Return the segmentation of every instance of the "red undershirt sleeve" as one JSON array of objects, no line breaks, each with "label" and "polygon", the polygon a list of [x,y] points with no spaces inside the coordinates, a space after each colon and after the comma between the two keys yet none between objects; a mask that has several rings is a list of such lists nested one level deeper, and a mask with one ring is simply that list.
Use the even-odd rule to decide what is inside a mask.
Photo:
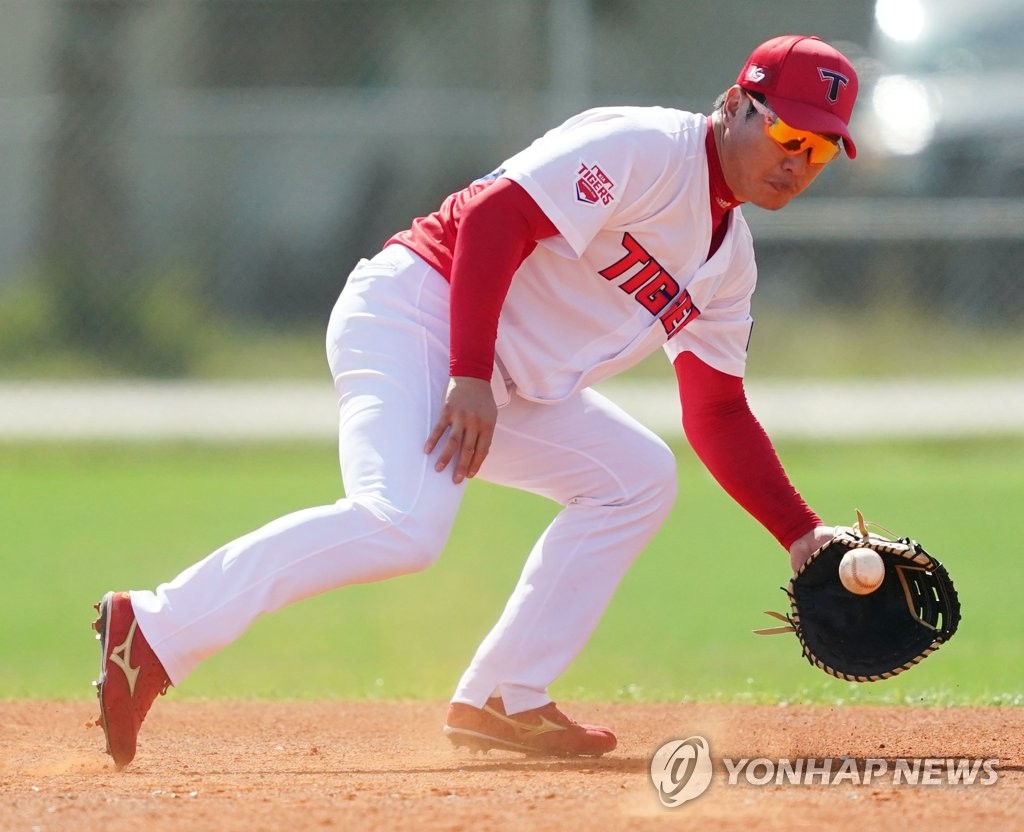
[{"label": "red undershirt sleeve", "polygon": [[451,279],[451,317],[450,374],[489,380],[492,374],[499,315],[514,273],[536,246],[536,240],[556,235],[558,230],[523,188],[511,180],[501,179],[474,196],[465,205],[460,220],[454,249]]},{"label": "red undershirt sleeve", "polygon": [[822,522],[807,505],[789,480],[765,431],[749,408],[741,378],[714,369],[690,352],[682,352],[674,362],[682,406],[684,431],[694,451],[715,479],[736,502],[757,520],[788,550],[791,544]]}]

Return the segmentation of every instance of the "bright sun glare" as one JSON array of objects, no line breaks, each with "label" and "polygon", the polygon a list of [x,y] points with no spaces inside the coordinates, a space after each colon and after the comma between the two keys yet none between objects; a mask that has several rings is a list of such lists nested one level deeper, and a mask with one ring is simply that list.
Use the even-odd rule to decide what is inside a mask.
[{"label": "bright sun glare", "polygon": [[920,37],[924,28],[925,17],[923,8],[920,0],[877,0],[875,8],[875,18],[881,30],[890,38],[899,42],[912,42]]}]

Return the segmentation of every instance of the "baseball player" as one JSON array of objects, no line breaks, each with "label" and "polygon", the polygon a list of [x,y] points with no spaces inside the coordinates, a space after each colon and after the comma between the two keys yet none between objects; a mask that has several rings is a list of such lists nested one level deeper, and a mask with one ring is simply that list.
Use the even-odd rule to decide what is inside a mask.
[{"label": "baseball player", "polygon": [[237,640],[259,615],[334,588],[423,570],[443,551],[469,477],[543,494],[563,507],[530,552],[516,588],[455,689],[443,730],[455,744],[550,755],[602,755],[617,745],[609,728],[575,723],[552,702],[548,689],[585,645],[628,567],[669,514],[677,491],[674,456],[658,437],[591,388],[662,348],[676,369],[685,433],[699,457],[730,495],[774,536],[796,567],[833,534],[796,492],[745,399],[743,384],[756,273],[751,237],[739,206],[747,202],[774,211],[802,192],[841,151],[856,156],[848,125],[857,93],[856,73],[844,55],[815,37],[785,35],[758,46],[709,116],[658,107],[606,107],[573,116],[392,238],[374,258],[360,261],[345,284],[327,327],[327,353],[339,400],[340,464],[346,496],[335,503],[294,512],[227,544],[153,591],[107,593],[97,606],[101,659],[98,693],[107,749],[119,769],[134,759],[139,726],[158,695],[183,682],[202,660]]}]

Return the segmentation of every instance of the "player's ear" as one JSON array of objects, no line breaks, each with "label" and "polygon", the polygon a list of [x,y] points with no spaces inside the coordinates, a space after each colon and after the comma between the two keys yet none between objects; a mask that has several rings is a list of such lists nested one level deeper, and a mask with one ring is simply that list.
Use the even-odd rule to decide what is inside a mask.
[{"label": "player's ear", "polygon": [[744,91],[739,85],[734,85],[727,90],[722,108],[723,117],[726,124],[730,124],[738,119],[742,119],[746,111],[747,101]]}]

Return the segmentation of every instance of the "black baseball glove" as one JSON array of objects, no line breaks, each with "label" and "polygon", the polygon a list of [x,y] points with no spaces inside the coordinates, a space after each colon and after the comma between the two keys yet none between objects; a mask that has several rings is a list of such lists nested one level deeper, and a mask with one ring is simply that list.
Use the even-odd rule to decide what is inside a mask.
[{"label": "black baseball glove", "polygon": [[[792,605],[789,615],[766,613],[787,623],[783,626],[753,631],[761,635],[795,631],[807,661],[830,675],[850,681],[865,682],[889,678],[917,664],[952,637],[960,622],[960,606],[957,593],[945,567],[910,538],[888,539],[868,531],[858,511],[858,529],[838,528],[832,540],[812,554],[784,589]],[[861,548],[871,549],[881,555],[885,568],[884,580],[871,594],[853,594],[841,584],[838,565],[848,550]]]}]

